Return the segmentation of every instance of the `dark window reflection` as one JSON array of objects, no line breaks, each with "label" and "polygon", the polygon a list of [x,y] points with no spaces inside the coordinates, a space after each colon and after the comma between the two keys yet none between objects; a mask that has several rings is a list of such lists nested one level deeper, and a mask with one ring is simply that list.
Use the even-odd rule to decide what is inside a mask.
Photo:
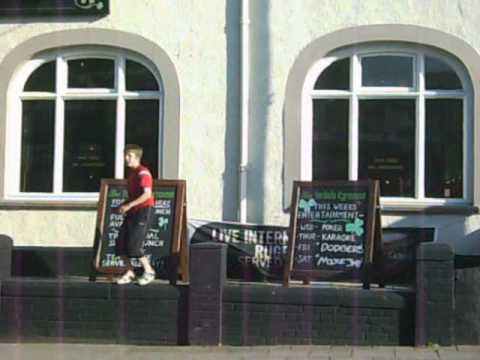
[{"label": "dark window reflection", "polygon": [[432,99],[426,101],[426,140],[425,144],[426,164],[426,175],[425,173],[426,188],[425,192],[427,197],[451,198],[463,198],[463,102],[459,99]]},{"label": "dark window reflection", "polygon": [[340,90],[349,90],[350,86],[350,58],[345,58],[334,62],[323,71],[317,80],[315,84],[314,89],[319,90],[325,89]]},{"label": "dark window reflection", "polygon": [[22,136],[21,171],[20,192],[53,192],[53,169],[54,145],[55,101],[23,101]]},{"label": "dark window reflection", "polygon": [[391,196],[414,197],[415,155],[415,100],[361,100],[359,106],[359,179],[373,178],[381,181],[381,196]]},{"label": "dark window reflection", "polygon": [[114,178],[115,140],[116,116],[116,101],[66,101],[65,106],[65,138],[63,190],[67,192],[99,192],[100,178]]},{"label": "dark window reflection", "polygon": [[126,104],[126,144],[137,144],[143,147],[144,153],[142,163],[148,167],[152,171],[152,175],[157,179],[159,175],[158,170],[159,132],[159,100],[129,100]]},{"label": "dark window reflection", "polygon": [[158,84],[155,78],[151,72],[144,66],[140,63],[128,60],[126,62],[126,86],[127,90],[138,91],[155,91],[159,90]]},{"label": "dark window reflection", "polygon": [[349,111],[349,100],[343,99],[337,99],[333,100],[314,100],[313,107],[313,180],[323,180],[348,179],[348,133]]},{"label": "dark window reflection", "polygon": [[447,90],[457,90],[462,89],[462,84],[455,71],[448,65],[444,62],[439,59],[431,57],[425,57],[425,77],[426,89]]},{"label": "dark window reflection", "polygon": [[25,85],[24,91],[36,91],[51,92],[55,92],[56,72],[56,68],[55,61],[51,61],[42,65],[35,70],[30,76]]},{"label": "dark window reflection", "polygon": [[380,56],[370,56],[362,58],[362,85],[369,87],[413,87],[413,61],[412,57],[402,56],[382,55]]},{"label": "dark window reflection", "polygon": [[114,60],[108,59],[77,59],[77,60],[68,60],[68,88],[114,88],[114,82],[115,78],[114,71]]}]

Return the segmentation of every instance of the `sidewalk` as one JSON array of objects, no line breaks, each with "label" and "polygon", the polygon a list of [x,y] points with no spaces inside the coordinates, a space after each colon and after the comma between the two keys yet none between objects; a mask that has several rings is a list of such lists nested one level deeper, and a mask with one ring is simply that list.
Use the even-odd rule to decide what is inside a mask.
[{"label": "sidewalk", "polygon": [[69,344],[34,344],[22,343],[20,344],[0,344],[0,359],[4,360],[86,360],[119,360],[123,359],[134,360],[244,360],[262,359],[283,360],[289,359],[336,360],[350,359],[365,360],[428,360],[432,359],[465,360],[480,360],[480,346],[469,346],[426,348],[397,347],[305,346],[273,346],[251,347],[179,347],[107,345]]}]

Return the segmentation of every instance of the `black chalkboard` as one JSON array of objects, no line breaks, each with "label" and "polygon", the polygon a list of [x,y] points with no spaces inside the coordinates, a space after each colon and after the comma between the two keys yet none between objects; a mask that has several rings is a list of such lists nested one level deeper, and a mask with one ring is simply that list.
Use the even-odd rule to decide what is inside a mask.
[{"label": "black chalkboard", "polygon": [[379,194],[379,186],[377,181],[337,181],[335,182],[295,182],[293,191],[291,212],[288,256],[284,274],[284,281],[287,286],[290,278],[303,280],[305,282],[312,280],[361,280],[368,289],[370,284],[375,254],[381,254],[381,235],[380,212],[378,204]]},{"label": "black chalkboard", "polygon": [[0,16],[63,16],[83,16],[88,15],[93,16],[108,15],[110,11],[110,0],[1,0],[0,7]]},{"label": "black chalkboard", "polygon": [[[186,233],[186,227],[185,182],[180,180],[155,180],[153,187],[153,192],[156,200],[150,229],[147,233],[144,247],[146,256],[148,256],[159,278],[172,279],[176,274],[176,269],[179,264],[187,264],[179,258],[187,253],[186,245],[184,240]],[[126,180],[120,180],[102,179],[97,218],[94,266],[97,272],[110,274],[125,272],[125,265],[115,254],[116,240],[124,217],[115,211],[127,198],[127,185]],[[182,268],[181,273],[184,280],[187,271]],[[140,267],[140,263],[133,263],[134,266]]]}]

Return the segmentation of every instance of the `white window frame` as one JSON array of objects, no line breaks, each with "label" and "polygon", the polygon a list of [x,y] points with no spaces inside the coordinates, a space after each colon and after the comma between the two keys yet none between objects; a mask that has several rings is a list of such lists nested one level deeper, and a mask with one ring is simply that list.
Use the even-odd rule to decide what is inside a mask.
[{"label": "white window frame", "polygon": [[[124,177],[124,158],[123,153],[125,140],[126,110],[126,100],[158,100],[159,106],[158,116],[159,128],[158,166],[159,178],[164,174],[162,157],[164,140],[163,131],[163,105],[164,94],[161,79],[151,62],[137,54],[121,49],[110,49],[99,47],[80,48],[42,54],[26,63],[15,75],[9,87],[8,94],[8,113],[6,131],[6,167],[9,171],[5,173],[5,200],[66,202],[93,202],[98,200],[98,193],[84,193],[62,192],[63,184],[64,128],[65,115],[64,108],[66,100],[116,100],[115,169],[115,178],[120,179]],[[53,192],[46,193],[32,192],[28,193],[20,192],[22,121],[22,104],[23,100],[55,100]],[[77,89],[67,87],[68,76],[67,61],[84,58],[102,58],[114,60],[115,72],[114,89],[99,88]],[[131,60],[139,63],[146,67],[154,76],[159,87],[159,91],[126,91],[126,60]],[[51,61],[56,61],[56,77],[55,92],[27,92],[23,91],[25,85],[31,74],[42,65]]]},{"label": "white window frame", "polygon": [[[358,76],[357,89],[361,89],[361,90],[366,93],[378,94],[379,92],[384,93],[407,93],[414,92],[418,87],[418,80],[416,76],[417,70],[416,54],[411,52],[399,52],[385,51],[383,52],[366,52],[368,53],[361,52],[354,54],[358,59]],[[361,67],[361,63],[364,58],[373,57],[377,57],[379,56],[393,56],[410,58],[412,61],[412,87],[404,87],[398,86],[394,87],[378,86],[362,86],[363,76]]]},{"label": "white window frame", "polygon": [[[301,146],[301,179],[307,181],[312,180],[313,99],[348,99],[350,104],[349,115],[349,180],[358,180],[358,133],[359,129],[358,124],[359,101],[366,99],[416,99],[415,172],[415,197],[381,197],[382,204],[392,208],[406,206],[469,205],[473,202],[473,131],[473,108],[472,104],[473,88],[466,69],[459,61],[441,52],[422,46],[396,44],[359,46],[338,50],[316,62],[310,69],[306,77],[302,91]],[[463,198],[425,198],[425,99],[457,98],[463,100]],[[414,57],[414,83],[412,88],[400,87],[362,87],[361,82],[361,69],[360,58],[374,55],[402,55]],[[457,74],[463,86],[463,90],[425,90],[425,56],[439,58],[451,67]],[[350,90],[315,90],[314,85],[320,74],[331,64],[335,61],[350,57]]]}]

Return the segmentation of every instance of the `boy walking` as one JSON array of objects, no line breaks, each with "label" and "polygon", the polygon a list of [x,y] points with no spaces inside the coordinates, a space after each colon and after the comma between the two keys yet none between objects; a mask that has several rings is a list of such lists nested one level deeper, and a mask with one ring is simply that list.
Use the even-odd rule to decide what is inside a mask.
[{"label": "boy walking", "polygon": [[141,165],[141,159],[143,154],[143,150],[139,145],[128,144],[125,149],[125,162],[130,171],[127,179],[128,189],[128,199],[119,207],[118,212],[126,216],[125,217],[119,232],[116,245],[116,255],[121,257],[127,267],[127,271],[115,282],[120,285],[129,284],[135,280],[135,274],[131,263],[131,259],[137,258],[143,267],[144,273],[138,280],[139,285],[147,285],[155,279],[155,272],[145,254],[143,248],[145,237],[149,227],[155,202],[152,191],[153,183],[153,179],[150,171],[145,166]]}]

